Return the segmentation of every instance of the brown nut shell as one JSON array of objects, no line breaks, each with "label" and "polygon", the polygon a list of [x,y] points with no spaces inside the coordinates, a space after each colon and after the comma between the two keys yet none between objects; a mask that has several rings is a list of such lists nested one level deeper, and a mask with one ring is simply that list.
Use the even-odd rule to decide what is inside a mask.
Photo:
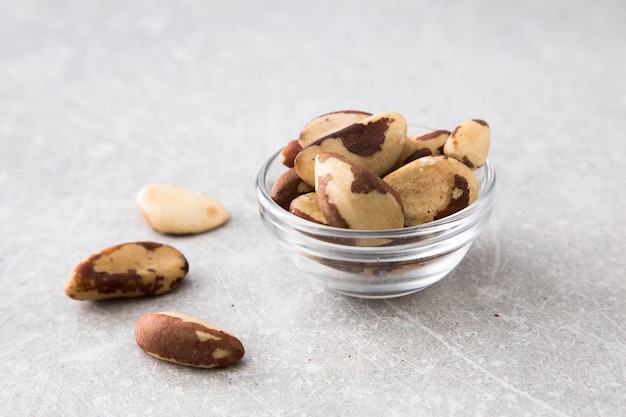
[{"label": "brown nut shell", "polygon": [[97,300],[115,298],[125,298],[156,295],[164,294],[176,288],[186,275],[189,269],[188,263],[183,254],[171,246],[153,242],[131,242],[110,247],[93,254],[76,265],[70,273],[65,286],[65,294],[76,300]]},{"label": "brown nut shell", "polygon": [[239,361],[245,354],[244,347],[238,338],[224,330],[186,314],[172,311],[153,313],[142,316],[135,322],[135,336],[137,344],[144,352],[158,359],[189,366],[204,368],[211,368],[229,366]]},{"label": "brown nut shell", "polygon": [[310,185],[315,185],[315,157],[322,152],[331,152],[342,156],[352,162],[380,176],[384,175],[393,169],[403,148],[406,137],[407,126],[404,118],[401,114],[393,112],[385,112],[370,116],[339,131],[334,132],[313,142],[302,150],[295,159],[294,166],[299,176]]},{"label": "brown nut shell", "polygon": [[282,150],[280,155],[282,164],[291,169],[294,165],[294,162],[297,155],[302,149],[302,147],[298,141],[299,140],[293,140],[288,142]]},{"label": "brown nut shell", "polygon": [[474,202],[478,196],[478,183],[472,171],[465,165],[455,159],[442,155],[437,156],[428,156],[412,161],[384,177],[384,181],[396,190],[400,197],[404,208],[405,226],[412,226],[440,219],[461,210]]},{"label": "brown nut shell", "polygon": [[271,197],[279,206],[288,211],[291,201],[300,195],[314,191],[313,187],[302,180],[298,175],[295,168],[290,168],[279,176],[274,183],[271,189]]}]

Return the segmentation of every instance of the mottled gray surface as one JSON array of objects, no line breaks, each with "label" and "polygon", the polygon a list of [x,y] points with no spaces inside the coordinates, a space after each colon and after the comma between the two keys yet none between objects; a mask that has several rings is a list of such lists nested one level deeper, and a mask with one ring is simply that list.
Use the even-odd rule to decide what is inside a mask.
[{"label": "mottled gray surface", "polygon": [[[626,167],[626,4],[622,0],[444,1],[246,1],[0,1],[0,376],[0,416],[329,416],[338,415],[379,416],[626,416]],[[344,108],[401,112],[412,123],[447,129],[476,116],[492,124],[493,139],[490,157],[498,169],[498,189],[492,222],[457,269],[443,281],[416,295],[385,301],[363,301],[332,294],[297,271],[259,220],[254,190],[255,175],[263,160],[297,134],[301,126],[315,115]],[[107,246],[133,240],[154,240],[174,245],[187,255],[192,269],[185,283],[173,293],[157,298],[103,302],[76,302],[62,293],[66,275],[79,260]],[[235,368],[200,371],[158,361],[138,350],[133,337],[134,320],[144,313],[169,309],[183,311],[230,330],[242,339],[248,354]],[[144,184],[163,180],[201,191],[224,202],[233,217],[227,225],[209,234],[180,238],[161,236],[147,227],[135,204],[135,194]]]}]

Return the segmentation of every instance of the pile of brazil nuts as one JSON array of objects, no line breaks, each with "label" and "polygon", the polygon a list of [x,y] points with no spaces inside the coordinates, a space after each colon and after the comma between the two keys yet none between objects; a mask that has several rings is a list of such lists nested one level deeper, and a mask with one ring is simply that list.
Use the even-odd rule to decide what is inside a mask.
[{"label": "pile of brazil nuts", "polygon": [[370,113],[350,110],[331,112],[315,118],[305,125],[298,138],[291,141],[282,149],[280,157],[287,170],[277,178],[271,189],[271,197],[281,207],[299,217],[321,224],[342,228],[365,230],[384,230],[419,225],[446,217],[472,204],[478,198],[478,182],[473,172],[486,162],[490,144],[490,127],[484,120],[472,119],[458,125],[453,131],[435,130],[424,133],[409,133],[405,118],[397,112]]},{"label": "pile of brazil nuts", "polygon": [[[65,294],[74,300],[93,301],[117,298],[125,299],[166,294],[178,287],[189,272],[189,264],[185,256],[177,249],[165,244],[149,241],[136,241],[111,246],[94,253],[76,264],[65,282]],[[194,367],[207,368],[225,367],[235,364],[244,356],[245,350],[240,340],[230,333],[204,321],[180,312],[168,311],[145,314],[135,321],[135,337],[137,345],[146,353],[161,360]],[[222,225],[229,219],[228,211],[220,202],[200,193],[173,184],[155,183],[144,186],[137,195],[137,204],[146,223],[160,233],[171,235],[188,235],[206,232]]]}]

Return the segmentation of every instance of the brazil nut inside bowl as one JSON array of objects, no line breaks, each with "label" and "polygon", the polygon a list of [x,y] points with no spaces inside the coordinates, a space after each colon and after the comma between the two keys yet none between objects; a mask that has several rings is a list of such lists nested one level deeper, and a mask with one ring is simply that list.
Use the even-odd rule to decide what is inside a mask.
[{"label": "brazil nut inside bowl", "polygon": [[[346,295],[363,298],[391,298],[415,293],[441,280],[459,264],[473,243],[488,223],[494,199],[496,177],[494,167],[488,159],[482,160],[480,168],[471,170],[476,181],[477,190],[470,204],[439,215],[430,221],[413,221],[409,219],[413,210],[411,204],[402,193],[391,192],[394,196],[399,194],[408,225],[372,230],[350,228],[349,214],[344,216],[348,227],[325,224],[306,215],[298,215],[298,210],[292,210],[276,198],[274,187],[278,179],[290,170],[285,162],[285,148],[270,157],[262,166],[257,176],[256,190],[261,218],[268,229],[291,255],[296,266],[307,274],[320,280],[329,289]],[[319,180],[308,189],[302,189],[299,194],[319,195],[323,190]],[[366,212],[377,214],[373,217],[386,217],[385,211],[367,207]],[[378,186],[366,189],[365,194],[373,194],[375,189],[386,195],[386,189]],[[413,130],[422,135],[426,129],[409,127],[409,134]],[[336,157],[339,162],[345,161],[342,156],[338,156],[333,152],[330,157]],[[320,202],[325,205],[329,199],[327,195],[325,200],[320,196]],[[329,136],[339,137],[341,132],[333,132]],[[318,164],[317,169],[320,173],[322,169]]]}]

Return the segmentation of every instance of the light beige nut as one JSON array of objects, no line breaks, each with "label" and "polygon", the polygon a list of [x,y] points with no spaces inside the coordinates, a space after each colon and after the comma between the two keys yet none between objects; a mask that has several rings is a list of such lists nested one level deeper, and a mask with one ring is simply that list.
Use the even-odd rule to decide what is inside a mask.
[{"label": "light beige nut", "polygon": [[218,201],[205,195],[176,185],[164,183],[156,183],[147,185],[140,190],[137,196],[137,202],[144,218],[149,225],[157,231],[165,234],[184,235],[200,233],[214,229],[225,223],[230,218],[227,209]]},{"label": "light beige nut", "polygon": [[287,144],[282,150],[280,155],[282,164],[290,168],[294,167],[294,160],[298,153],[302,150],[302,146],[300,144],[298,140],[291,140]]},{"label": "light beige nut", "polygon": [[407,126],[404,118],[401,114],[393,112],[385,112],[370,116],[341,130],[332,133],[313,142],[303,149],[296,157],[294,166],[299,176],[310,185],[315,185],[315,174],[314,169],[316,156],[323,152],[332,152],[344,157],[353,163],[362,167],[380,176],[384,175],[393,169],[403,148],[406,137]]},{"label": "light beige nut", "polygon": [[317,196],[315,192],[309,192],[311,193],[302,194],[291,201],[289,209],[290,213],[307,220],[320,224],[329,225],[320,209],[317,199]]},{"label": "light beige nut", "polygon": [[397,191],[401,199],[404,208],[405,226],[412,226],[440,219],[461,210],[474,202],[478,195],[478,183],[472,171],[464,164],[455,159],[442,155],[437,156],[428,156],[417,159],[401,167],[384,177],[384,181]]},{"label": "light beige nut", "polygon": [[289,207],[292,200],[302,194],[311,192],[314,190],[312,186],[303,181],[298,175],[294,167],[284,172],[277,178],[272,187],[271,192],[271,198],[280,206],[285,210],[289,210]]},{"label": "light beige nut", "polygon": [[300,134],[298,141],[301,146],[305,147],[314,141],[331,133],[342,129],[371,115],[371,113],[355,110],[343,110],[327,113],[317,117],[306,124]]},{"label": "light beige nut", "polygon": [[243,357],[245,352],[243,345],[237,337],[224,330],[186,314],[172,311],[153,313],[142,316],[135,322],[135,336],[137,344],[144,352],[158,359],[189,366],[204,368],[212,368],[233,365]]},{"label": "light beige nut", "polygon": [[153,242],[131,242],[110,247],[93,254],[76,265],[70,273],[65,286],[65,293],[70,297],[77,300],[97,300],[115,298],[124,298],[157,295],[164,294],[176,288],[186,275],[189,269],[188,262],[182,253],[170,246]]},{"label": "light beige nut", "polygon": [[443,148],[446,141],[449,137],[451,132],[446,130],[434,130],[429,132],[418,134],[408,134],[401,154],[398,159],[397,167],[424,156],[438,155],[443,154]]},{"label": "light beige nut", "polygon": [[473,170],[480,168],[487,160],[490,144],[490,127],[486,121],[478,119],[471,119],[461,124],[454,129],[444,146],[444,154],[454,158],[462,162]]},{"label": "light beige nut", "polygon": [[402,204],[399,195],[377,175],[337,154],[323,152],[317,155],[315,162],[316,191],[319,207],[330,226],[354,229],[371,230],[393,229],[403,227],[404,219]]}]

